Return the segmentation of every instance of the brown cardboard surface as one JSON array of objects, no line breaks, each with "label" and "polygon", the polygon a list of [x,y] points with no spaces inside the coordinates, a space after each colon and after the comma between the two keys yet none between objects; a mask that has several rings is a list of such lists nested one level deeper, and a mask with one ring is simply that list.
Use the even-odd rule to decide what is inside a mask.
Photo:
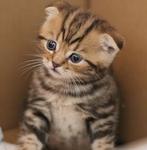
[{"label": "brown cardboard surface", "polygon": [[124,107],[122,108],[121,123],[120,121],[121,135],[125,141],[131,141],[137,139],[141,137],[147,136],[147,47],[147,20],[146,16],[147,12],[147,0],[140,0],[142,1],[136,0],[131,1],[129,0],[91,0],[91,10],[103,17],[108,19],[112,24],[118,28],[121,33],[125,36],[126,40],[126,44],[125,48],[121,52],[119,56],[116,60],[114,66],[115,73],[120,87]]},{"label": "brown cardboard surface", "polygon": [[19,129],[15,128],[17,129],[6,130],[4,133],[4,140],[9,143],[16,144],[17,144],[17,140],[19,136]]},{"label": "brown cardboard surface", "polygon": [[[136,0],[131,1],[125,0],[90,0],[89,2],[91,10],[100,15],[106,18],[115,26],[119,29],[121,33],[125,36],[126,40],[126,45],[124,49],[116,60],[114,66],[115,73],[121,90],[121,93],[125,107],[123,106],[120,126],[121,130],[121,135],[126,141],[130,141],[147,135],[147,49],[146,51],[147,43],[147,21],[146,17],[147,11],[147,1],[145,0],[140,1]],[[17,67],[18,63],[22,60],[23,55],[29,53],[35,49],[35,39],[39,26],[40,26],[44,16],[44,7],[49,4],[50,0],[34,0],[26,1],[14,0],[16,1],[1,0],[0,3],[0,73],[0,126],[6,129],[9,129],[17,126],[19,121],[22,116],[22,112],[24,107],[23,99],[24,101],[26,94],[26,83],[18,78],[19,72],[17,71]],[[85,7],[88,1],[86,0],[72,0],[72,4],[80,5]]]}]

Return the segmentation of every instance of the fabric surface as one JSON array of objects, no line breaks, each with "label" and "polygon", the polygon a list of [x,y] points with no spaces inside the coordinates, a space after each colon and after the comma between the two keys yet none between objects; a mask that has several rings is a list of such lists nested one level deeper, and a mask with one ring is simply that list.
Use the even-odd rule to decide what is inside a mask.
[{"label": "fabric surface", "polygon": [[0,145],[0,150],[16,150],[17,148],[17,146],[15,145],[4,142],[1,142]]}]

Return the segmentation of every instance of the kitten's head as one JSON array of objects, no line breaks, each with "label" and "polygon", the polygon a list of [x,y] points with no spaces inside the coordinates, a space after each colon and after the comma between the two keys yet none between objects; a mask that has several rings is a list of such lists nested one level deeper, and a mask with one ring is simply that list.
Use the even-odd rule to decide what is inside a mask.
[{"label": "kitten's head", "polygon": [[39,40],[40,38],[39,44],[43,52],[41,56],[43,59],[43,63],[48,70],[50,74],[56,78],[73,78],[77,76],[80,78],[87,77],[93,77],[99,73],[99,71],[105,68],[109,68],[109,67],[117,53],[123,46],[123,39],[115,29],[106,21],[97,17],[89,12],[78,8],[76,8],[65,2],[57,3],[55,5],[47,7],[45,10],[46,14],[46,19],[44,23],[41,28],[39,35]]}]

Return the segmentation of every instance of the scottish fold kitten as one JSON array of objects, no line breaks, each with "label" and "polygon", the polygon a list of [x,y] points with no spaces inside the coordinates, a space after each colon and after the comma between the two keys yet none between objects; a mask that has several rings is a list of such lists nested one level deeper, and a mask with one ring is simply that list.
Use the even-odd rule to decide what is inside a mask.
[{"label": "scottish fold kitten", "polygon": [[19,140],[19,149],[22,150],[99,150],[110,150],[114,148],[116,130],[118,119],[118,106],[119,102],[116,84],[109,70],[110,66],[116,55],[123,46],[123,39],[116,29],[111,26],[107,21],[100,18],[85,10],[73,6],[64,2],[60,2],[48,7],[45,9],[46,15],[46,19],[41,28],[38,37],[38,44],[40,48],[39,63],[39,67],[34,71],[30,87],[27,107],[25,111],[21,129],[21,134]]}]

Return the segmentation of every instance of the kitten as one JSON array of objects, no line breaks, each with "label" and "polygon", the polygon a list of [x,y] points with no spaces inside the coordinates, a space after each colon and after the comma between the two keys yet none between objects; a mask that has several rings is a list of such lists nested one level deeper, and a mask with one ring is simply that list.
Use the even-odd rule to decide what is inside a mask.
[{"label": "kitten", "polygon": [[40,30],[38,38],[39,38],[38,45],[40,46],[41,52],[39,57],[41,58],[40,67],[34,72],[30,87],[27,108],[24,113],[24,117],[21,130],[22,132],[19,141],[19,150],[91,150],[109,150],[114,148],[116,129],[118,118],[118,103],[119,103],[116,85],[109,71],[110,66],[115,56],[123,46],[123,39],[115,29],[106,21],[97,17],[89,12],[78,8],[76,8],[65,2],[62,2],[46,8],[46,19]]}]

